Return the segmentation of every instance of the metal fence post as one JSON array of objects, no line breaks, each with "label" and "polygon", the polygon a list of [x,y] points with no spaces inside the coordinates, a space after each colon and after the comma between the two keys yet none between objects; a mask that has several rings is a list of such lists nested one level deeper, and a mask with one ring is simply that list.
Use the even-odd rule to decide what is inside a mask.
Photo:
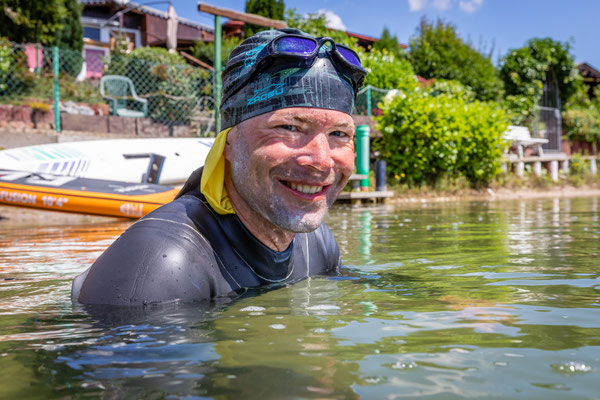
[{"label": "metal fence post", "polygon": [[[368,176],[370,163],[370,151],[369,147],[370,143],[370,129],[369,125],[360,125],[356,127],[356,164],[357,174],[366,175]],[[369,179],[368,178],[360,180],[361,190],[366,191],[369,187]]]},{"label": "metal fence post", "polygon": [[214,89],[215,101],[215,120],[216,134],[219,134],[221,129],[220,112],[221,86],[222,86],[221,77],[221,32],[222,34],[221,25],[221,18],[219,15],[215,15],[214,40],[214,81],[215,85]]},{"label": "metal fence post", "polygon": [[35,54],[36,64],[35,71],[36,75],[39,75],[41,71],[40,58],[40,54],[41,48],[39,43],[36,43],[35,48]]},{"label": "metal fence post", "polygon": [[366,89],[366,97],[367,109],[367,113],[368,117],[371,117],[372,115],[372,102],[371,91],[371,87],[369,84]]},{"label": "metal fence post", "polygon": [[60,99],[59,88],[59,50],[57,46],[54,46],[52,49],[53,58],[52,56],[53,71],[54,79],[53,77],[54,87],[54,104],[55,124],[55,128],[56,132],[61,132],[60,115],[60,110],[59,103]]}]

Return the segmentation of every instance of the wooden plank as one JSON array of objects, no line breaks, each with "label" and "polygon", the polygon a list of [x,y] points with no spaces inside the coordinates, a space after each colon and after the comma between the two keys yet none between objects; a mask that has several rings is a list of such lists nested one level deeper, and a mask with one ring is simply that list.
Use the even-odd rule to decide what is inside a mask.
[{"label": "wooden plank", "polygon": [[524,162],[526,163],[539,162],[560,161],[569,160],[571,157],[564,153],[546,153],[541,156],[532,156],[524,157],[521,159],[515,154],[510,154],[504,155],[504,162],[509,162],[511,163]]},{"label": "wooden plank", "polygon": [[341,192],[337,199],[341,200],[364,199],[372,199],[389,198],[394,196],[394,191],[361,191],[359,192]]},{"label": "wooden plank", "polygon": [[350,181],[359,180],[368,179],[368,175],[364,174],[352,174],[349,179]]},{"label": "wooden plank", "polygon": [[210,71],[214,71],[214,67],[190,55],[183,51],[180,51],[179,54],[190,61],[200,66],[201,67]]},{"label": "wooden plank", "polygon": [[214,15],[222,16],[227,18],[252,24],[262,26],[275,28],[277,29],[286,28],[287,24],[283,21],[268,18],[255,14],[238,12],[230,9],[222,8],[199,2],[198,5],[198,11]]}]

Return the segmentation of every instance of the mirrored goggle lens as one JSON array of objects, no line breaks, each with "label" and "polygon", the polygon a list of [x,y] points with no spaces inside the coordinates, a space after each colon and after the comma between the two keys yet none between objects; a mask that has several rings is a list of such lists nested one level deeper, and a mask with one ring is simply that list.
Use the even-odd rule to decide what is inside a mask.
[{"label": "mirrored goggle lens", "polygon": [[307,38],[293,37],[283,37],[274,42],[274,48],[277,53],[282,53],[304,55],[312,54],[316,48],[317,44],[315,41]]},{"label": "mirrored goggle lens", "polygon": [[360,60],[358,58],[355,53],[348,49],[340,46],[338,44],[337,49],[338,51],[344,58],[346,60],[352,64],[359,67],[362,67]]}]

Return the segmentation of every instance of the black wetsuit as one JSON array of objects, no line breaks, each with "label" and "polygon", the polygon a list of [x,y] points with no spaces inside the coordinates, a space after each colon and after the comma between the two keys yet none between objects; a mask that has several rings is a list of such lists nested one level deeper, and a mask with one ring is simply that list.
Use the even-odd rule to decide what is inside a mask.
[{"label": "black wetsuit", "polygon": [[279,283],[290,283],[314,275],[330,275],[338,273],[341,260],[338,246],[331,232],[324,223],[313,232],[297,234],[288,248],[282,252],[273,251],[257,240],[244,226],[235,214],[219,215],[212,209],[199,190],[201,169],[192,174],[175,200],[157,209],[133,224],[101,255],[87,271],[75,278],[73,285],[73,298],[85,304],[140,305],[164,301],[179,300],[184,302],[206,300],[243,293],[248,289]]}]

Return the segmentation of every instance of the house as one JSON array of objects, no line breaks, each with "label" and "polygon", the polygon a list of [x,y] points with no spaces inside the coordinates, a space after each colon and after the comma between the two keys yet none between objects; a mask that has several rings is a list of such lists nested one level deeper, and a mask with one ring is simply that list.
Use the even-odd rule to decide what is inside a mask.
[{"label": "house", "polygon": [[[80,0],[83,6],[81,21],[83,26],[84,46],[84,55],[88,78],[98,78],[102,76],[103,58],[109,55],[110,51],[115,45],[117,39],[120,35],[124,35],[128,41],[127,47],[131,50],[138,47],[147,46],[166,47],[167,12],[133,2],[114,0]],[[214,27],[198,23],[178,16],[177,43],[177,50],[186,50],[193,46],[197,40],[214,41]],[[118,12],[123,12],[122,18]]]},{"label": "house", "polygon": [[600,72],[589,64],[584,62],[577,65],[580,74],[583,78],[583,82],[587,87],[589,95],[592,98],[594,95],[594,89],[600,85]]}]

